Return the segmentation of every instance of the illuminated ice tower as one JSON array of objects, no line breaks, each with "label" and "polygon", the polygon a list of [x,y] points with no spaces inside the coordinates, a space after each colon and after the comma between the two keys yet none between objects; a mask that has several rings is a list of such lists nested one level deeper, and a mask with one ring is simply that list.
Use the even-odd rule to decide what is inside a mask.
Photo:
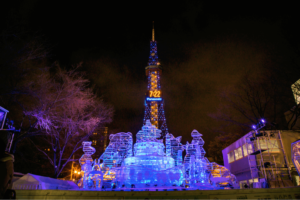
[{"label": "illuminated ice tower", "polygon": [[160,78],[162,73],[162,69],[158,59],[157,50],[157,43],[155,40],[154,25],[153,23],[152,36],[152,41],[150,41],[150,53],[148,65],[145,69],[146,70],[146,74],[148,81],[147,91],[146,95],[145,106],[144,121],[144,125],[146,124],[146,120],[150,120],[151,124],[155,126],[162,131],[162,136],[164,137],[168,132],[168,130],[165,117],[164,108],[164,102],[162,97],[161,88]]}]

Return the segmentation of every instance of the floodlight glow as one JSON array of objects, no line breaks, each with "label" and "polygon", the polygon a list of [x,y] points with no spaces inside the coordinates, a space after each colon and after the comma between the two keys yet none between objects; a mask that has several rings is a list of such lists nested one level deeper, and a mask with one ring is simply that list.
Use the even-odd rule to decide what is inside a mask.
[{"label": "floodlight glow", "polygon": [[251,126],[253,127],[251,128],[256,129],[256,126],[254,125]]},{"label": "floodlight glow", "polygon": [[260,122],[265,123],[265,120],[263,119],[260,120],[262,121]]}]

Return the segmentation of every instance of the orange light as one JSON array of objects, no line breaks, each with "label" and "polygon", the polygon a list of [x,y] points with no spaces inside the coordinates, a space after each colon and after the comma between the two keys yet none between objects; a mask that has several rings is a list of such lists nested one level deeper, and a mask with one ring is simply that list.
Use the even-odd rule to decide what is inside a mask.
[{"label": "orange light", "polygon": [[157,90],[153,90],[155,91],[150,91],[149,97],[153,97],[157,98],[160,97],[161,91]]}]

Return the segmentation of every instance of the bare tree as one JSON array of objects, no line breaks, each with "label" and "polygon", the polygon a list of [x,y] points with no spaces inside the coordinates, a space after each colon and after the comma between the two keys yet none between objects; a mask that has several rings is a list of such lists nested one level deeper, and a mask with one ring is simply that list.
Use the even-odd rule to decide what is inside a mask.
[{"label": "bare tree", "polygon": [[[23,108],[23,119],[21,123],[21,134],[16,137],[15,144],[24,138],[30,136],[36,136],[32,142],[35,146],[37,150],[47,157],[49,161],[54,168],[54,177],[58,177],[65,166],[70,162],[73,154],[81,148],[81,143],[88,138],[95,128],[107,123],[111,122],[113,111],[112,107],[106,104],[93,93],[88,87],[89,82],[81,74],[76,71],[77,68],[67,71],[62,69],[58,66],[53,74],[50,73],[50,68],[42,68],[31,74],[30,78],[24,80],[22,86],[16,94],[15,100]],[[51,151],[46,150],[42,144],[46,144],[51,147]]]},{"label": "bare tree", "polygon": [[221,134],[219,135],[214,138],[214,140],[210,141],[209,145],[208,146],[208,155],[213,158],[214,162],[216,162],[219,164],[223,165],[223,159],[222,150],[234,142],[242,136],[244,134],[233,133],[227,132],[229,133]]},{"label": "bare tree", "polygon": [[[26,142],[30,141],[37,150],[49,160],[54,170],[54,177],[58,177],[62,170],[68,163],[73,154],[81,147],[81,142],[88,138],[89,134],[97,127],[110,122],[112,118],[113,109],[94,94],[89,87],[89,82],[76,70],[78,67],[72,69],[68,71],[62,69],[58,66],[46,67],[49,53],[48,46],[44,45],[40,37],[37,36],[33,37],[28,33],[5,30],[0,35],[2,39],[0,44],[0,104],[10,110],[9,117],[15,121],[14,127],[20,129],[20,133],[15,135],[14,143],[12,149],[12,153],[16,153],[17,145],[26,137]],[[26,151],[26,155],[31,154]]]},{"label": "bare tree", "polygon": [[221,108],[216,113],[210,114],[211,117],[225,122],[229,124],[235,125],[245,132],[248,132],[252,124],[257,124],[262,118],[266,119],[270,122],[274,122],[279,121],[281,122],[283,113],[279,113],[282,111],[281,106],[282,100],[284,96],[280,91],[279,85],[276,81],[276,79],[266,77],[265,80],[261,79],[258,80],[252,79],[246,76],[238,86],[232,90],[225,91],[221,94],[222,102]]}]

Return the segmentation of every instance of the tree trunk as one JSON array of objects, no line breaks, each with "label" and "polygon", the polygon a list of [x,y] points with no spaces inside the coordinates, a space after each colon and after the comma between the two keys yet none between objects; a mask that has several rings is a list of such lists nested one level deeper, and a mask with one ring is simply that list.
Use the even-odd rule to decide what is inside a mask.
[{"label": "tree trunk", "polygon": [[57,163],[57,143],[58,143],[57,139],[56,139],[54,147],[54,158],[53,156],[54,171],[53,178],[57,178],[58,176],[57,172],[58,174]]}]

